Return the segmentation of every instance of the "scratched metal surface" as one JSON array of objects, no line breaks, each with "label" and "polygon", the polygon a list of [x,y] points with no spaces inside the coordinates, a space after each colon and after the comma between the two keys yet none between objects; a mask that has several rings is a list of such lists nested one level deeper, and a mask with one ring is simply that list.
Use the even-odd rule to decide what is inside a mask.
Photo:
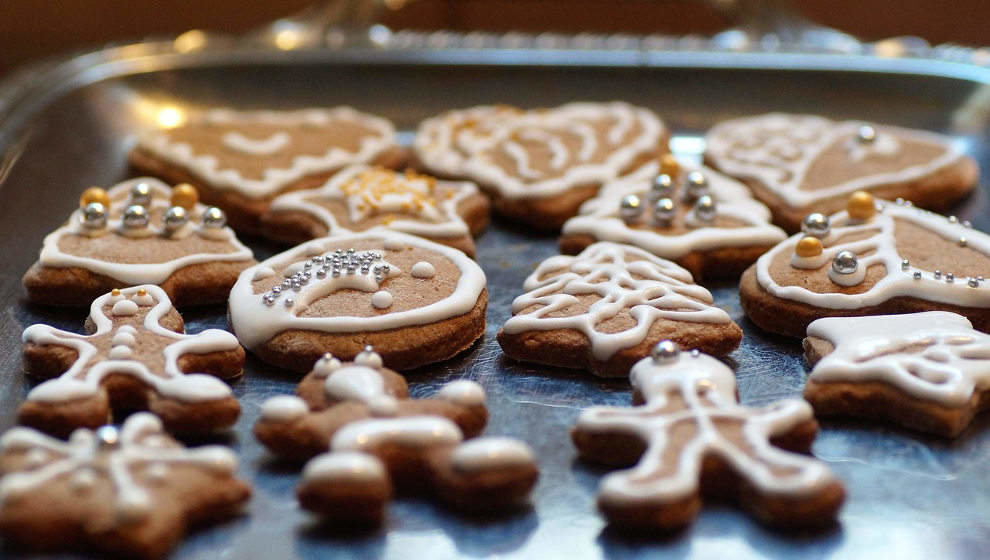
[{"label": "scratched metal surface", "polygon": [[[990,484],[985,467],[990,461],[990,432],[986,416],[956,441],[944,441],[904,431],[854,422],[825,424],[813,450],[847,483],[849,498],[837,526],[822,533],[794,536],[770,532],[728,506],[707,506],[695,524],[682,533],[658,540],[631,540],[607,531],[594,509],[594,494],[603,471],[577,462],[567,434],[581,407],[630,402],[627,382],[603,382],[579,372],[554,371],[506,362],[493,339],[525,277],[540,260],[555,253],[555,238],[530,235],[498,220],[478,241],[478,259],[488,276],[490,295],[487,336],[461,357],[410,374],[413,395],[428,395],[450,379],[467,378],[479,381],[488,391],[492,420],[487,433],[521,437],[536,449],[543,471],[529,509],[504,518],[482,520],[461,518],[424,500],[399,499],[390,506],[387,525],[381,531],[349,536],[319,526],[296,506],[293,495],[299,469],[272,461],[249,433],[264,398],[293,391],[294,377],[249,359],[244,380],[234,387],[244,411],[231,435],[219,441],[233,446],[241,459],[241,474],[255,484],[255,495],[242,518],[192,534],[174,553],[174,558],[438,558],[499,556],[543,558],[643,557],[657,555],[706,558],[895,556],[899,558],[983,557],[990,548]],[[0,304],[6,315],[0,331],[0,428],[7,428],[28,387],[19,368],[19,332],[33,322],[46,322],[79,330],[85,315],[25,305],[18,278],[34,259],[44,234],[58,225],[75,205],[79,191],[89,184],[108,185],[128,177],[124,156],[134,130],[150,124],[163,107],[226,104],[250,107],[295,107],[345,103],[388,116],[408,132],[419,119],[447,108],[497,101],[529,106],[554,104],[574,99],[623,99],[657,109],[677,132],[677,150],[698,153],[700,132],[719,119],[767,110],[810,111],[836,117],[858,117],[957,133],[986,168],[990,168],[990,143],[985,122],[971,135],[960,134],[953,123],[974,124],[960,112],[972,109],[981,89],[976,82],[963,79],[880,71],[892,68],[877,60],[873,71],[759,69],[777,64],[772,56],[743,70],[726,63],[653,60],[655,67],[545,66],[449,65],[437,60],[356,65],[346,60],[308,58],[226,64],[221,60],[193,68],[174,63],[110,70],[98,76],[82,76],[53,90],[19,119],[23,126],[0,130],[4,158],[0,208],[0,235],[5,263],[0,276]],[[757,405],[800,394],[806,372],[795,341],[765,335],[743,319],[734,285],[712,286],[716,299],[745,328],[744,342],[730,358],[737,367],[742,402]],[[956,212],[986,231],[990,226],[986,181],[981,190]],[[226,326],[222,307],[185,312],[189,331]],[[275,247],[249,239],[261,259],[273,253]],[[4,558],[31,558],[0,547]],[[949,69],[932,66],[932,73],[951,73]]]}]

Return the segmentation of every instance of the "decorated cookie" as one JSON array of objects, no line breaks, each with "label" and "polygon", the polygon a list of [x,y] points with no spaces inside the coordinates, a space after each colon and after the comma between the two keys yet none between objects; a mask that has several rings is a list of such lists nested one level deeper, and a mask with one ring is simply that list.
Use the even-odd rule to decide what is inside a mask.
[{"label": "decorated cookie", "polygon": [[105,424],[114,414],[148,409],[159,416],[170,432],[184,434],[207,433],[230,427],[238,417],[240,408],[229,387],[217,378],[228,379],[241,375],[245,354],[235,337],[226,331],[212,329],[193,335],[185,335],[183,321],[163,290],[152,284],[111,291],[92,302],[85,335],[62,331],[40,323],[29,327],[23,333],[23,361],[26,374],[45,381],[32,389],[18,411],[18,422],[61,437],[80,427],[94,428]]},{"label": "decorated cookie", "polygon": [[582,459],[614,466],[633,466],[605,476],[598,495],[598,506],[613,528],[639,530],[674,530],[690,523],[700,510],[702,497],[732,500],[763,523],[781,527],[811,527],[831,524],[844,498],[844,489],[823,463],[806,455],[818,430],[810,406],[802,400],[784,400],[763,408],[742,407],[737,401],[734,373],[720,361],[698,352],[679,352],[676,345],[667,340],[657,345],[652,356],[637,363],[630,372],[636,406],[632,408],[596,407],[582,411],[571,435]]},{"label": "decorated cookie", "polygon": [[830,416],[859,417],[885,421],[944,436],[955,437],[964,430],[976,414],[989,405],[987,391],[990,387],[990,335],[975,330],[966,318],[954,313],[933,311],[906,315],[824,318],[813,322],[804,341],[805,355],[814,368],[809,376],[804,394],[819,417]]},{"label": "decorated cookie", "polygon": [[94,431],[77,429],[67,442],[49,437],[30,428],[15,427],[0,437],[0,533],[7,544],[37,551],[67,551],[149,559],[163,558],[178,543],[186,529],[232,516],[251,495],[250,485],[236,478],[237,458],[227,449],[216,445],[187,449],[166,434],[159,419],[145,412],[130,416],[119,430],[109,424]]},{"label": "decorated cookie", "polygon": [[106,191],[96,187],[85,190],[80,199],[80,209],[73,212],[67,223],[45,237],[39,259],[22,278],[30,301],[52,305],[87,306],[95,298],[115,287],[148,283],[160,285],[177,306],[223,303],[239,273],[255,263],[251,250],[240,243],[231,229],[225,226],[225,213],[217,208],[198,204],[197,190],[186,184],[171,189],[156,179],[142,178],[123,182]]},{"label": "decorated cookie", "polygon": [[770,212],[764,205],[753,199],[745,186],[708,168],[681,162],[666,154],[660,161],[652,161],[631,174],[606,184],[596,196],[583,204],[579,215],[565,222],[560,240],[561,252],[574,255],[598,240],[634,245],[662,258],[674,261],[690,271],[696,279],[735,278],[760,255],[787,237],[783,231],[769,223]]},{"label": "decorated cookie", "polygon": [[320,454],[306,464],[297,494],[303,507],[339,524],[380,524],[394,487],[400,490],[427,490],[449,504],[462,509],[477,510],[502,509],[524,502],[539,475],[530,448],[520,441],[498,437],[471,439],[483,430],[488,416],[483,388],[473,381],[461,380],[448,383],[432,398],[410,399],[404,377],[382,366],[382,358],[369,347],[357,355],[354,362],[343,363],[327,353],[297,387],[297,396],[276,396],[263,403],[261,420],[255,425],[255,434],[271,451],[298,460]]},{"label": "decorated cookie", "polygon": [[818,214],[808,215],[803,225],[805,232],[789,238],[764,255],[744,273],[740,283],[740,298],[744,310],[751,320],[765,330],[794,337],[801,337],[809,323],[821,317],[895,314],[934,310],[952,311],[967,316],[976,328],[985,332],[990,330],[990,286],[983,278],[990,275],[990,237],[953,217],[948,218],[919,209],[901,200],[896,202],[877,201],[864,191],[849,197],[848,209],[829,217]]},{"label": "decorated cookie", "polygon": [[393,167],[402,164],[401,152],[396,148],[394,126],[387,120],[346,107],[327,108],[287,111],[238,111],[230,109],[213,109],[189,115],[186,122],[175,128],[154,130],[141,135],[130,155],[131,164],[139,170],[173,182],[188,182],[198,187],[204,200],[225,210],[233,227],[239,231],[260,233],[260,219],[274,196],[289,191],[317,187],[346,165],[371,163]]},{"label": "decorated cookie", "polygon": [[296,243],[317,237],[362,231],[386,229],[412,234],[462,250],[470,256],[474,255],[473,235],[481,232],[488,225],[490,204],[473,183],[441,181],[410,171],[399,173],[388,169],[365,166],[352,166],[337,173],[329,182],[319,189],[292,192],[275,198],[263,219],[264,234],[268,237],[281,241]]},{"label": "decorated cookie", "polygon": [[447,359],[466,349],[484,333],[487,301],[486,278],[480,267],[463,252],[410,235],[384,230],[316,239],[271,258],[243,272],[230,294],[229,309],[232,328],[244,346],[270,364],[301,372],[308,372],[314,362],[328,350],[343,359],[353,359],[366,344],[374,345],[388,366],[401,371]]},{"label": "decorated cookie", "polygon": [[556,229],[577,212],[581,203],[595,195],[602,184],[638,168],[647,161],[667,151],[668,130],[653,112],[619,102],[605,103],[572,103],[555,108],[522,111],[501,107],[482,107],[445,113],[422,123],[412,146],[419,166],[439,176],[471,179],[493,196],[494,208],[502,214],[540,229]]},{"label": "decorated cookie", "polygon": [[816,116],[773,113],[727,121],[713,127],[707,136],[706,162],[720,171],[745,181],[757,197],[771,208],[776,224],[791,232],[798,230],[803,217],[812,212],[831,214],[842,209],[848,196],[856,190],[866,191],[877,197],[891,199],[903,197],[922,207],[934,210],[946,210],[973,189],[977,182],[979,171],[976,161],[962,153],[962,147],[947,137],[933,133],[854,121],[837,122]]},{"label": "decorated cookie", "polygon": [[656,343],[670,338],[687,347],[697,348],[716,355],[725,355],[737,347],[742,337],[741,330],[722,309],[714,306],[711,292],[693,283],[690,273],[677,265],[635,247],[599,241],[576,256],[555,256],[544,261],[524,282],[526,293],[516,298],[512,305],[513,315],[498,333],[498,341],[506,355],[514,359],[562,367],[586,369],[599,376],[626,376],[631,366],[649,353]]}]

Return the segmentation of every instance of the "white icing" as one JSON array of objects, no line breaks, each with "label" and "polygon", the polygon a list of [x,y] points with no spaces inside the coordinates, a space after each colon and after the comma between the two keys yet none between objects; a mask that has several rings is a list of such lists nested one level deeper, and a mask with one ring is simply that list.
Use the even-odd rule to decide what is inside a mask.
[{"label": "white icing", "polygon": [[337,483],[363,483],[388,482],[388,475],[384,465],[378,458],[366,453],[349,451],[338,451],[320,454],[307,462],[303,470],[302,477],[303,482],[323,481],[329,479]]},{"label": "white icing", "polygon": [[[45,237],[39,259],[41,265],[47,267],[77,267],[112,278],[124,284],[162,284],[178,270],[192,265],[214,262],[245,262],[254,260],[251,250],[239,242],[230,228],[219,228],[209,231],[218,240],[227,242],[232,248],[232,252],[186,254],[168,261],[151,263],[122,263],[105,260],[96,256],[71,255],[59,249],[59,241],[66,236],[88,235],[85,228],[80,224],[79,217],[81,210],[76,210],[65,224]],[[138,183],[148,184],[151,194],[151,204],[146,207],[151,215],[163,214],[170,205],[171,189],[159,180],[148,178],[137,178],[116,185],[107,191],[111,201],[111,213],[120,214],[128,203],[131,188]],[[108,227],[115,235],[124,230],[118,218],[108,220]],[[177,234],[165,237],[164,230],[149,227],[148,231],[165,239],[177,239],[181,237]],[[200,216],[208,207],[198,203],[191,215]],[[202,234],[199,228],[190,231]]]},{"label": "white icing", "polygon": [[532,449],[524,443],[514,439],[503,437],[486,437],[469,440],[456,448],[451,456],[452,466],[458,471],[475,473],[493,470],[533,465],[534,457]]},{"label": "white icing", "polygon": [[115,316],[134,316],[138,311],[138,304],[131,300],[120,300],[113,305],[111,313]]},{"label": "white icing", "polygon": [[335,433],[331,442],[331,451],[363,451],[372,452],[384,445],[396,445],[404,447],[423,448],[446,445],[457,445],[464,437],[456,424],[446,418],[435,416],[410,416],[399,418],[379,418],[360,420],[346,425]]},{"label": "white icing", "polygon": [[[331,145],[323,155],[297,155],[287,168],[268,167],[261,178],[246,178],[239,169],[221,168],[218,159],[210,153],[195,153],[189,144],[172,141],[166,131],[152,131],[141,136],[138,140],[139,147],[170,163],[183,167],[207,182],[214,188],[222,190],[233,190],[249,198],[258,199],[270,196],[304,177],[333,171],[350,164],[371,162],[395,145],[393,125],[387,120],[360,112],[348,107],[338,107],[330,109],[308,109],[297,111],[265,111],[239,112],[227,109],[213,109],[203,114],[203,120],[207,123],[236,125],[258,123],[285,127],[287,131],[296,126],[314,126],[333,127],[338,122],[352,122],[373,132],[361,138],[358,149],[355,153]],[[260,157],[266,155],[255,152]]]},{"label": "white icing", "polygon": [[[122,360],[124,351],[131,350],[126,346],[115,346],[120,349],[115,357],[112,348],[107,360],[96,360],[98,349],[91,341],[100,338],[112,338],[110,334],[114,329],[114,321],[102,312],[112,294],[99,297],[92,303],[89,318],[97,329],[93,334],[85,336],[59,330],[48,325],[38,324],[29,326],[22,335],[23,342],[41,345],[56,345],[74,349],[79,355],[70,368],[58,377],[41,383],[29,392],[27,400],[55,403],[90,397],[97,394],[103,378],[110,373],[132,376],[150,387],[164,398],[172,398],[187,402],[200,402],[228,398],[232,395],[230,388],[223,382],[208,375],[183,373],[178,364],[179,358],[186,354],[199,354],[235,350],[239,345],[236,338],[226,331],[210,329],[194,335],[179,334],[161,326],[159,322],[173,307],[163,289],[153,285],[143,285],[120,290],[126,298],[143,289],[158,302],[146,313],[142,328],[154,335],[175,340],[163,349],[164,364],[161,371],[152,371],[147,364],[133,360]],[[133,335],[137,341],[141,334],[130,325],[118,329],[114,336],[124,333]],[[125,299],[117,302],[114,307],[129,301]]]},{"label": "white icing", "polygon": [[[731,322],[727,313],[713,305],[712,295],[704,288],[693,283],[690,273],[677,265],[634,247],[601,241],[590,246],[577,256],[556,256],[543,261],[524,283],[525,293],[512,302],[513,315],[502,328],[509,334],[540,330],[572,329],[583,333],[590,341],[592,354],[599,360],[606,360],[619,350],[635,346],[644,341],[652,325],[659,319],[717,324]],[[636,324],[620,332],[607,333],[596,330],[596,326],[626,309]],[[579,302],[578,296],[588,294],[600,297],[585,313],[561,317],[547,316]],[[537,309],[525,313],[521,311],[537,304]]]},{"label": "white icing", "polygon": [[[374,232],[331,237],[318,240],[327,253],[339,248],[346,248],[355,241],[372,240],[383,245],[387,262],[390,242],[425,249],[449,259],[458,269],[460,273],[454,292],[444,299],[426,306],[397,312],[382,313],[371,317],[339,316],[317,317],[300,317],[299,313],[312,301],[337,289],[350,288],[374,292],[380,288],[371,275],[367,286],[350,283],[342,272],[339,282],[328,274],[326,279],[315,278],[298,293],[292,292],[297,302],[290,309],[279,303],[268,307],[261,300],[262,294],[255,293],[252,281],[256,267],[249,268],[241,274],[231,291],[229,306],[232,327],[242,342],[248,349],[254,349],[281,332],[293,329],[335,333],[347,332],[378,331],[432,323],[467,313],[473,309],[486,283],[485,275],[479,266],[461,251],[397,232]],[[272,257],[260,265],[280,269],[304,258],[304,248],[298,247]],[[400,299],[405,296],[392,290],[393,297]],[[398,274],[397,268],[389,274]]]},{"label": "white icing", "polygon": [[133,353],[130,347],[124,346],[113,346],[108,355],[109,358],[113,360],[123,360],[130,359]]},{"label": "white icing", "polygon": [[314,367],[313,371],[317,377],[326,377],[336,370],[341,367],[341,361],[331,355],[329,358],[325,355],[318,360]]},{"label": "white icing", "polygon": [[[652,181],[661,171],[656,161],[649,162],[630,174],[604,185],[597,196],[587,201],[581,206],[579,215],[568,220],[563,227],[563,234],[587,234],[598,240],[632,244],[663,258],[676,259],[692,252],[728,247],[745,247],[776,244],[787,237],[783,230],[769,223],[770,213],[766,206],[752,198],[747,188],[740,183],[708,168],[678,160],[685,174],[700,170],[708,181],[710,193],[718,205],[718,214],[744,222],[744,227],[726,228],[711,227],[700,221],[696,228],[679,235],[666,234],[651,227],[635,228],[619,215],[620,202],[626,195],[635,194],[648,201]],[[653,223],[651,208],[645,208],[640,217],[633,224],[648,225]]]},{"label": "white icing", "polygon": [[113,346],[132,346],[136,343],[136,339],[133,333],[119,329],[110,341]]},{"label": "white icing", "polygon": [[[281,195],[274,199],[270,207],[270,213],[289,212],[304,212],[321,221],[329,233],[336,235],[352,231],[338,223],[334,214],[316,201],[340,201],[348,207],[350,221],[356,222],[375,215],[392,215],[398,217],[386,224],[378,224],[363,231],[390,230],[434,238],[447,238],[469,235],[471,230],[457,211],[461,201],[480,192],[473,183],[437,181],[423,176],[413,177],[390,170],[355,164],[335,174],[324,186],[317,189],[296,191]],[[448,198],[440,197],[436,186],[446,187],[452,195]]]},{"label": "white icing", "polygon": [[371,300],[373,306],[379,309],[385,309],[391,306],[393,302],[393,296],[388,291],[380,290],[373,294]]},{"label": "white icing", "polygon": [[950,407],[967,405],[975,392],[990,389],[990,335],[973,329],[969,320],[955,313],[932,311],[917,314],[819,319],[808,325],[808,336],[826,339],[834,345],[834,350],[820,360],[810,374],[809,380],[820,383],[841,382],[883,382],[915,397]]},{"label": "white icing", "polygon": [[258,140],[248,138],[238,132],[234,131],[223,134],[222,141],[224,146],[235,151],[251,155],[273,155],[284,150],[291,142],[290,136],[284,132],[277,132],[264,139]]},{"label": "white icing", "polygon": [[355,364],[377,369],[381,368],[383,366],[383,362],[381,356],[373,351],[366,349],[361,352],[355,357],[354,362]]},{"label": "white icing", "polygon": [[274,270],[268,267],[261,267],[257,269],[253,278],[253,281],[258,281],[269,278],[275,275]]},{"label": "white icing", "polygon": [[465,174],[464,167],[470,154],[458,148],[458,138],[474,136],[481,138],[489,135],[496,124],[507,119],[517,117],[522,113],[514,108],[499,106],[479,106],[474,108],[450,111],[423,121],[418,128],[412,147],[418,161],[422,162],[426,168],[437,175],[446,176],[461,176]]},{"label": "white icing", "polygon": [[416,278],[425,279],[433,278],[435,274],[435,268],[430,262],[420,261],[413,265],[411,271],[411,275]]},{"label": "white icing", "polygon": [[[785,451],[771,444],[769,439],[813,418],[811,407],[801,399],[784,400],[764,408],[750,408],[739,405],[736,399],[734,373],[721,362],[707,355],[681,352],[673,362],[660,365],[648,357],[634,365],[631,372],[631,383],[645,399],[645,404],[634,408],[594,407],[581,412],[576,429],[592,433],[620,432],[637,435],[648,445],[636,467],[608,474],[600,486],[600,500],[620,505],[634,505],[674,502],[697,493],[703,459],[710,454],[728,462],[744,481],[761,492],[790,496],[810,494],[833,482],[834,478],[824,464],[811,457]],[[671,430],[682,424],[692,424],[697,432],[689,441],[683,443],[677,455],[676,471],[663,475],[657,474],[669,470],[662,462],[667,455]],[[720,432],[715,420],[736,425],[745,441],[745,448],[734,443]],[[685,404],[672,408],[671,397]]]},{"label": "white icing", "polygon": [[107,479],[114,492],[113,504],[118,524],[124,525],[143,521],[154,506],[150,490],[142,486],[136,473],[146,469],[160,469],[175,465],[193,466],[228,475],[236,471],[237,461],[232,451],[219,446],[207,446],[188,450],[169,438],[169,446],[145,444],[147,440],[165,437],[160,420],[148,413],[137,413],[127,419],[120,431],[119,445],[109,449],[102,448],[93,432],[86,429],[75,430],[67,443],[29,428],[16,427],[6,432],[0,440],[0,450],[7,452],[22,450],[42,450],[48,455],[45,464],[31,469],[8,472],[0,481],[0,502],[30,493],[64,476],[68,476],[76,492],[84,492],[92,488],[101,477]]},{"label": "white icing", "polygon": [[473,381],[467,380],[458,380],[445,384],[438,393],[436,397],[464,406],[481,406],[485,404],[486,396],[485,392],[481,385]]},{"label": "white icing", "polygon": [[289,395],[279,395],[268,399],[262,404],[261,415],[262,420],[277,422],[292,422],[306,415],[309,411],[308,405],[300,397]]},{"label": "white icing", "polygon": [[130,300],[138,305],[144,307],[149,307],[154,305],[155,301],[153,297],[149,294],[142,295],[139,293],[133,296]]},{"label": "white icing", "polygon": [[387,417],[396,416],[399,411],[398,400],[392,396],[386,395],[381,395],[371,399],[367,404],[372,415],[380,417]]},{"label": "white icing", "polygon": [[[872,144],[859,144],[855,137],[863,123],[854,121],[836,122],[816,116],[773,113],[765,115],[728,121],[713,127],[706,137],[707,148],[706,155],[721,170],[736,177],[758,180],[762,185],[792,207],[806,207],[822,200],[861,190],[869,190],[887,185],[912,182],[955,163],[963,156],[960,146],[937,134],[888,126],[874,126],[877,136]],[[931,160],[903,168],[894,172],[863,175],[839,184],[813,190],[802,190],[809,169],[822,153],[837,142],[845,142],[851,167],[867,159],[897,156],[901,150],[898,138],[943,147],[944,151]]]},{"label": "white icing", "polygon": [[[770,274],[770,264],[778,254],[792,254],[802,235],[798,234],[781,243],[760,257],[756,265],[757,280],[761,287],[773,296],[828,309],[855,309],[877,305],[896,297],[912,297],[928,301],[968,307],[990,308],[990,289],[985,282],[974,288],[969,286],[964,277],[952,283],[934,277],[934,271],[922,271],[923,277],[917,280],[913,278],[914,267],[907,271],[900,270],[903,257],[897,253],[894,236],[895,219],[917,225],[951,242],[956,242],[961,237],[965,237],[969,248],[990,257],[990,235],[978,231],[950,221],[944,217],[910,206],[886,203],[884,209],[864,224],[850,220],[846,211],[840,212],[831,217],[831,231],[823,241],[823,253],[815,259],[823,266],[829,266],[837,253],[843,250],[850,250],[858,255],[858,274],[840,275],[828,271],[832,280],[846,281],[852,286],[862,281],[869,266],[881,265],[886,269],[885,274],[867,291],[857,294],[831,293],[815,293],[801,286],[780,286]],[[871,235],[857,241],[835,243],[838,238],[866,232]]]},{"label": "white icing", "polygon": [[324,389],[327,396],[337,401],[354,400],[369,403],[376,398],[385,395],[385,387],[384,380],[378,371],[367,366],[355,365],[346,365],[332,372],[325,382]]}]

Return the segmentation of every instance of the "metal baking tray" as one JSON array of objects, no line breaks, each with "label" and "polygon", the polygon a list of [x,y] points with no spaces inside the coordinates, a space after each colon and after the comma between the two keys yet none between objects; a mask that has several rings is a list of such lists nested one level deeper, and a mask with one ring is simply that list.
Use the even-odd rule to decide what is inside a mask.
[{"label": "metal baking tray", "polygon": [[[987,52],[949,47],[889,58],[890,50],[864,48],[853,54],[718,49],[701,39],[628,38],[468,37],[396,35],[388,45],[356,48],[317,47],[285,52],[251,43],[192,49],[170,41],[153,41],[55,61],[31,68],[0,86],[0,242],[4,259],[0,298],[5,317],[0,334],[0,426],[6,430],[29,387],[19,363],[21,329],[38,321],[81,331],[85,311],[60,311],[26,304],[19,277],[36,258],[43,236],[66,219],[85,185],[110,185],[128,177],[125,155],[135,132],[188,107],[226,105],[250,108],[286,108],[347,104],[393,119],[407,142],[418,120],[446,109],[494,102],[543,107],[573,100],[624,100],[657,110],[675,131],[673,146],[680,154],[700,154],[703,130],[721,119],[772,110],[813,112],[836,118],[861,118],[946,132],[966,140],[970,152],[990,171],[990,71]],[[799,535],[770,532],[730,506],[707,504],[696,523],[681,533],[657,539],[630,539],[606,529],[593,501],[603,470],[577,461],[567,433],[580,409],[590,405],[630,403],[628,382],[597,380],[588,374],[512,363],[503,358],[494,337],[525,277],[541,259],[556,253],[556,237],[529,233],[497,219],[478,240],[478,259],[488,276],[490,299],[486,337],[457,359],[409,373],[413,395],[431,395],[442,383],[459,378],[477,379],[487,390],[492,419],[486,433],[520,437],[535,448],[543,471],[530,508],[505,518],[465,519],[423,499],[398,499],[389,508],[387,525],[379,531],[349,535],[318,524],[295,504],[298,467],[272,460],[250,433],[265,398],[292,392],[297,377],[248,358],[245,378],[234,386],[244,412],[230,436],[219,439],[239,453],[242,475],[255,485],[255,495],[241,518],[191,534],[174,552],[174,558],[439,558],[497,556],[568,559],[665,555],[702,558],[890,556],[936,558],[985,557],[990,547],[990,414],[984,415],[958,439],[950,441],[862,422],[825,422],[813,450],[847,485],[848,499],[837,525],[823,532]],[[763,334],[743,317],[734,284],[711,285],[716,299],[746,331],[742,345],[728,360],[736,366],[742,403],[755,405],[800,395],[806,373],[798,342]],[[990,229],[990,185],[985,178],[981,189],[955,211],[981,229]],[[216,307],[184,311],[189,331],[226,326],[225,309]],[[248,239],[260,260],[280,249],[270,243]],[[0,557],[29,558],[0,547]]]}]

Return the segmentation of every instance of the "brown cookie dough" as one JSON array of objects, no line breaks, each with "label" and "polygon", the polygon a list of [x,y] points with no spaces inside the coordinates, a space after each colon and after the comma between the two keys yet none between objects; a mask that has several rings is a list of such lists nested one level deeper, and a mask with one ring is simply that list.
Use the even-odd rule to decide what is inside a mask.
[{"label": "brown cookie dough", "polygon": [[187,449],[166,434],[158,418],[145,412],[130,416],[120,429],[106,425],[94,432],[84,428],[73,432],[67,443],[27,428],[14,427],[0,439],[0,492],[0,529],[5,545],[44,552],[65,551],[148,559],[164,558],[188,529],[234,516],[251,495],[251,486],[236,477],[237,459],[230,450],[216,445]]},{"label": "brown cookie dough", "polygon": [[527,293],[513,301],[513,315],[498,333],[498,342],[507,356],[514,359],[562,367],[586,369],[599,376],[622,377],[627,375],[631,366],[648,354],[657,342],[670,338],[687,348],[695,348],[720,356],[733,351],[742,339],[742,331],[724,311],[714,306],[710,291],[693,283],[690,273],[673,263],[631,246],[599,241],[576,256],[556,256],[544,261],[523,283]]},{"label": "brown cookie dough", "polygon": [[866,191],[879,198],[893,199],[902,197],[923,208],[939,211],[947,210],[976,186],[979,173],[978,164],[947,137],[933,133],[854,121],[837,122],[815,116],[774,113],[726,121],[712,128],[706,138],[705,162],[713,167],[746,183],[757,197],[772,210],[775,223],[791,233],[797,231],[804,216],[813,212],[831,214],[842,209],[849,194],[857,190]]},{"label": "brown cookie dough", "polygon": [[240,408],[229,387],[217,378],[230,379],[241,375],[245,354],[235,337],[226,331],[212,329],[193,335],[185,335],[183,321],[162,289],[152,285],[143,285],[105,294],[93,302],[86,324],[87,335],[65,332],[46,325],[32,325],[23,332],[23,359],[25,372],[34,378],[47,380],[32,389],[18,411],[18,422],[61,437],[80,427],[95,428],[108,422],[114,415],[148,409],[159,417],[169,432],[183,434],[204,434],[228,428],[237,420]]},{"label": "brown cookie dough", "polygon": [[225,218],[222,211],[199,204],[196,190],[186,184],[171,188],[155,179],[141,178],[120,183],[107,191],[97,188],[86,189],[80,201],[80,209],[73,212],[68,221],[45,238],[38,261],[27,271],[22,281],[31,302],[53,305],[86,306],[94,299],[114,288],[146,283],[159,285],[177,306],[213,304],[224,301],[239,273],[255,263],[251,250],[240,243],[230,228],[225,227]]},{"label": "brown cookie dough", "polygon": [[667,340],[656,347],[653,357],[638,362],[631,370],[635,407],[596,407],[583,410],[571,435],[582,459],[614,466],[633,467],[607,475],[601,484],[597,505],[611,526],[621,530],[672,531],[691,523],[700,509],[703,498],[729,499],[765,524],[785,528],[810,528],[831,525],[844,499],[844,489],[824,464],[807,455],[817,429],[810,406],[800,400],[782,401],[760,409],[738,405],[733,371],[717,360],[704,354],[679,352],[676,345]]}]

